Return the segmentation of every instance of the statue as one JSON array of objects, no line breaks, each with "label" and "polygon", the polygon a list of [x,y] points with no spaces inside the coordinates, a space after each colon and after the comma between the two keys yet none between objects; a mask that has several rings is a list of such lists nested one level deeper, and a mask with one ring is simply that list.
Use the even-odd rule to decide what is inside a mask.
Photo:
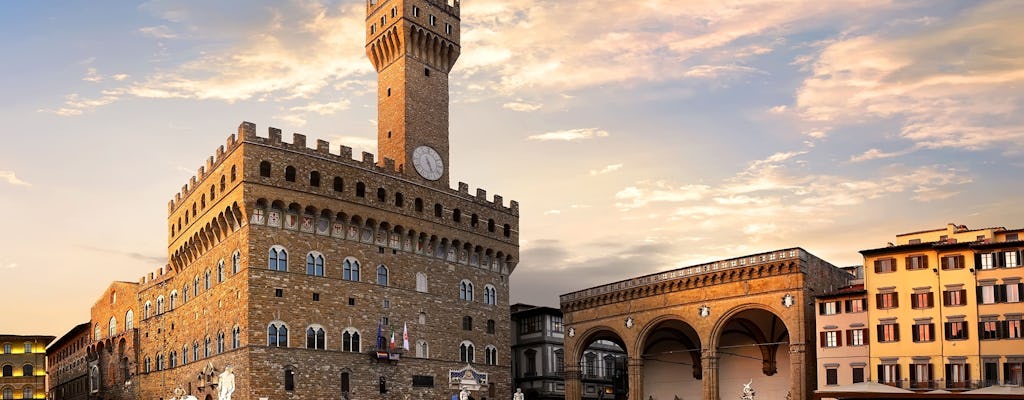
[{"label": "statue", "polygon": [[459,393],[459,400],[467,400],[469,399],[469,395],[467,391],[463,388]]},{"label": "statue", "polygon": [[755,393],[754,388],[753,390],[751,386],[752,382],[752,379],[751,381],[744,385],[743,391],[743,395],[741,396],[741,400],[754,400],[755,398]]},{"label": "statue", "polygon": [[235,388],[235,377],[233,373],[233,367],[229,364],[219,376],[219,389],[218,400],[230,400]]},{"label": "statue", "polygon": [[517,388],[516,391],[513,396],[513,400],[524,400],[525,398],[524,394],[522,393],[520,388]]}]

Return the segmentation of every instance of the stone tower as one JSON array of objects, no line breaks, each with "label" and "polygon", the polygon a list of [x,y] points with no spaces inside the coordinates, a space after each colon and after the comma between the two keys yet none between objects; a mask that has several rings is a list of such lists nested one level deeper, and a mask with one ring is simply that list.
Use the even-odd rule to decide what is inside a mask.
[{"label": "stone tower", "polygon": [[386,159],[392,159],[403,174],[433,186],[449,187],[449,100],[448,75],[460,53],[459,0],[367,0],[367,31],[366,53],[378,73],[378,157],[382,166]]}]

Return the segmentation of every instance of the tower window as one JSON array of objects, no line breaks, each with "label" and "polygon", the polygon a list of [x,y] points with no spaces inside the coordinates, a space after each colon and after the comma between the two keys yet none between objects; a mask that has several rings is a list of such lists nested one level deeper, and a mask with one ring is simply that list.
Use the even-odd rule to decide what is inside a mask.
[{"label": "tower window", "polygon": [[412,13],[414,17],[418,17],[419,15],[419,9],[417,6],[413,6]]},{"label": "tower window", "polygon": [[389,130],[387,134],[387,138],[389,138],[389,140],[392,136],[392,131]]},{"label": "tower window", "polygon": [[429,18],[429,24],[432,26],[436,26],[437,19],[436,16],[432,15],[430,15]]},{"label": "tower window", "polygon": [[359,197],[365,197],[365,184],[361,182],[358,182],[356,186],[356,196]]},{"label": "tower window", "polygon": [[296,169],[292,166],[288,166],[285,170],[285,179],[289,182],[295,182],[296,178]]},{"label": "tower window", "polygon": [[447,23],[446,22],[445,27],[446,34],[450,35],[452,32],[452,25]]},{"label": "tower window", "polygon": [[386,22],[386,18],[385,16],[381,16],[380,21],[381,26],[382,24],[382,29],[385,26]]},{"label": "tower window", "polygon": [[461,211],[458,209],[454,209],[453,211],[452,218],[453,222],[461,222]]},{"label": "tower window", "polygon": [[261,161],[260,166],[260,176],[265,177],[271,177],[271,165],[269,161]]},{"label": "tower window", "polygon": [[391,15],[393,18],[397,16],[397,7],[393,7],[391,11]]},{"label": "tower window", "polygon": [[404,207],[404,195],[401,193],[396,193],[395,196],[395,206],[400,207]]},{"label": "tower window", "polygon": [[418,212],[422,213],[423,211],[423,200],[420,198],[416,198],[414,204],[414,208],[416,212]]},{"label": "tower window", "polygon": [[321,186],[320,185],[320,173],[317,171],[312,171],[310,174],[310,186],[317,187]]},{"label": "tower window", "polygon": [[343,191],[344,187],[343,178],[339,177],[335,177],[334,179],[333,186],[334,191],[339,192]]},{"label": "tower window", "polygon": [[370,26],[370,32],[371,34],[375,34],[376,29],[375,28],[375,24]]},{"label": "tower window", "polygon": [[428,68],[424,68],[424,75],[427,77],[431,76],[430,75],[430,69]]},{"label": "tower window", "polygon": [[387,88],[387,96],[390,97],[391,95],[391,88]]},{"label": "tower window", "polygon": [[434,209],[434,213],[435,217],[440,218],[443,216],[443,207],[439,204],[435,204]]},{"label": "tower window", "polygon": [[378,188],[377,193],[377,195],[378,201],[383,202],[386,200],[386,190],[383,188]]}]

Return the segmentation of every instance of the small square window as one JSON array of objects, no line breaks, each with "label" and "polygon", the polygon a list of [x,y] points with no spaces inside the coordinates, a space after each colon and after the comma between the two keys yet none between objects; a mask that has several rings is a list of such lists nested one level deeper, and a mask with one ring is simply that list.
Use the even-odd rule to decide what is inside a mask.
[{"label": "small square window", "polygon": [[313,299],[313,301],[319,301],[320,299],[320,294],[318,293],[313,293],[312,297]]},{"label": "small square window", "polygon": [[348,300],[348,305],[353,306],[357,303],[356,302],[355,298],[351,297],[349,297]]},{"label": "small square window", "polygon": [[430,75],[430,69],[428,68],[424,68],[424,75],[427,77],[431,76]]},{"label": "small square window", "polygon": [[283,289],[275,289],[275,297],[283,297]]},{"label": "small square window", "polygon": [[390,308],[390,303],[389,299],[384,299],[383,302],[383,308],[388,309],[386,308]]},{"label": "small square window", "polygon": [[384,254],[384,247],[380,246],[378,248],[378,253],[380,254]]}]

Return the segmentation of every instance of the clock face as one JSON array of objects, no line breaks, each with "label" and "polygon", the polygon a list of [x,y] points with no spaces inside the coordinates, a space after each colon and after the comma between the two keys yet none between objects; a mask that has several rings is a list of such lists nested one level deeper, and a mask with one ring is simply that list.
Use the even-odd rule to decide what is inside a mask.
[{"label": "clock face", "polygon": [[439,180],[443,174],[444,170],[443,160],[436,150],[428,146],[418,146],[413,153],[413,163],[417,173],[427,180]]}]

